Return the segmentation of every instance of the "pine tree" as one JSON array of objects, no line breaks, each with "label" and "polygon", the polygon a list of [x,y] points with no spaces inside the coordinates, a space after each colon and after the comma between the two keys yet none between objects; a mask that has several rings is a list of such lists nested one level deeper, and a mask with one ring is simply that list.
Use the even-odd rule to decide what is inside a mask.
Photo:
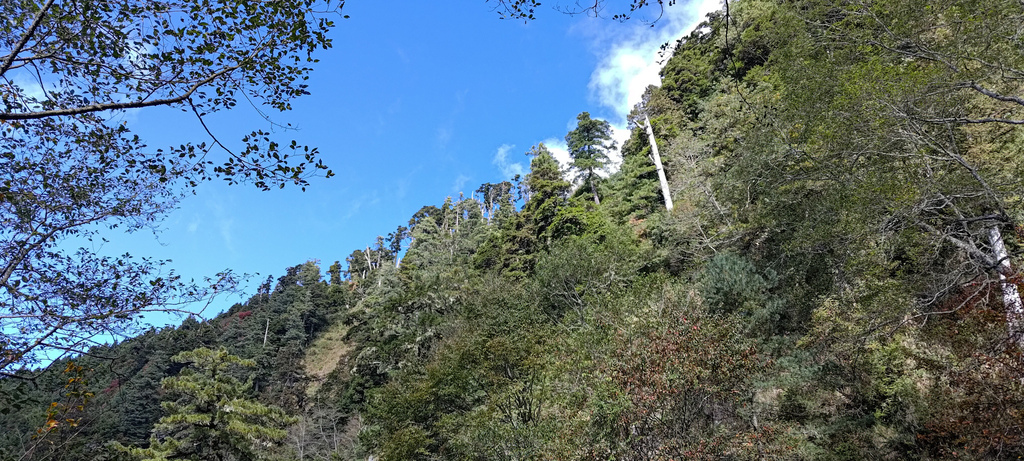
[{"label": "pine tree", "polygon": [[616,147],[611,135],[611,128],[609,122],[591,118],[589,112],[582,112],[577,116],[578,124],[576,129],[567,134],[565,139],[572,161],[572,167],[576,172],[576,179],[581,179],[588,184],[596,204],[601,204],[596,188],[595,179],[598,170],[604,169],[609,160],[607,151]]},{"label": "pine tree", "polygon": [[528,155],[534,156],[531,162],[531,171],[525,181],[531,197],[524,206],[524,213],[528,215],[530,220],[534,227],[537,236],[544,235],[547,229],[553,222],[559,208],[564,205],[572,185],[563,178],[558,163],[543,143],[532,148]]},{"label": "pine tree", "polygon": [[149,448],[126,447],[115,442],[112,446],[119,451],[141,460],[194,459],[225,461],[258,459],[261,453],[283,441],[287,434],[283,427],[294,422],[282,409],[262,404],[247,397],[251,388],[251,379],[243,383],[234,374],[241,368],[253,368],[255,363],[230,354],[223,348],[216,350],[200,348],[171,357],[173,362],[190,364],[177,376],[164,379],[161,384],[164,390],[180,397],[174,401],[165,401],[162,405],[166,414],[155,427]]}]

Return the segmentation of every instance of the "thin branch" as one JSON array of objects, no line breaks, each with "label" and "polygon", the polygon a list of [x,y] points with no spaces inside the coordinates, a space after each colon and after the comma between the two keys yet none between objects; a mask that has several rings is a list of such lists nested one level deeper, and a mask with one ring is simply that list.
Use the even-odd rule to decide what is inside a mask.
[{"label": "thin branch", "polygon": [[160,99],[148,101],[143,100],[120,103],[103,103],[71,108],[58,109],[38,112],[20,113],[0,113],[0,120],[22,120],[39,119],[51,117],[77,115],[110,110],[119,110],[176,104],[187,100],[200,88],[222,76],[241,67],[241,64],[225,68],[196,83],[185,93],[177,97]]},{"label": "thin branch", "polygon": [[26,248],[22,248],[8,263],[0,275],[0,286],[6,287],[8,280],[14,272],[17,266],[21,264],[28,255],[39,248],[58,232],[62,229],[59,228],[55,228],[46,234],[42,235],[40,239],[30,245]]},{"label": "thin branch", "polygon": [[213,142],[233,157],[238,158],[236,154],[224,145],[219,140],[212,132],[205,123],[203,117],[195,106],[190,99],[188,101],[189,105],[193,112],[208,135],[212,138]]},{"label": "thin branch", "polygon": [[110,210],[91,217],[62,225],[53,227],[50,231],[45,234],[36,234],[34,231],[33,235],[42,235],[39,239],[28,247],[19,251],[17,256],[11,259],[0,275],[0,286],[6,286],[11,276],[19,264],[32,252],[38,249],[57,234],[77,227],[81,227],[116,215],[116,210]]},{"label": "thin branch", "polygon": [[939,230],[928,224],[923,222],[918,222],[918,226],[927,231],[940,237],[945,239],[954,245],[963,250],[973,257],[980,261],[988,267],[996,267],[996,264],[991,257],[987,255],[971,243],[965,241],[939,231]]},{"label": "thin branch", "polygon": [[29,345],[16,352],[9,353],[4,358],[0,359],[0,371],[6,368],[10,365],[15,364],[37,347],[44,343],[48,338],[59,331],[66,325],[58,324],[50,327],[48,330]]},{"label": "thin branch", "polygon": [[29,28],[0,66],[0,75],[4,75],[10,68],[17,56],[25,47],[41,23],[46,14],[46,12],[53,4],[55,0],[48,0],[40,9]]},{"label": "thin branch", "polygon": [[994,99],[1006,102],[1012,102],[1022,106],[1024,106],[1024,99],[1019,97],[1002,95],[991,90],[985,88],[972,81],[962,85],[965,87],[973,89],[979,93]]},{"label": "thin branch", "polygon": [[974,119],[970,118],[950,118],[928,119],[921,119],[925,122],[939,124],[947,124],[951,123],[960,124],[978,124],[995,123],[1015,125],[1024,125],[1024,120],[1020,119],[1011,119],[991,117]]},{"label": "thin branch", "polygon": [[[890,330],[888,334],[890,336],[903,326],[919,318],[926,318],[937,315],[946,315],[956,313],[965,307],[979,295],[988,290],[987,287],[982,285],[973,293],[972,293],[958,305],[956,307],[942,311],[926,312],[906,317]],[[870,334],[878,330],[887,324],[883,324],[872,329],[872,330],[867,333]],[[890,324],[893,322],[888,322],[886,323]],[[971,282],[972,284],[976,282]]]}]

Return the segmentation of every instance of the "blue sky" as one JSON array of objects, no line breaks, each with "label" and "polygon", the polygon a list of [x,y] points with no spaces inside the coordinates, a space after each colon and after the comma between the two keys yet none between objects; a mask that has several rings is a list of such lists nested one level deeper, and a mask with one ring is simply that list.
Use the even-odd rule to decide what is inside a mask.
[{"label": "blue sky", "polygon": [[[310,82],[310,95],[296,101],[291,112],[270,114],[275,122],[293,124],[298,131],[277,132],[278,139],[316,146],[336,177],[314,179],[304,193],[295,187],[263,193],[250,186],[203,185],[164,220],[160,234],[115,235],[101,250],[171,259],[178,274],[197,278],[230,268],[240,273],[258,273],[247,286],[250,294],[267,275],[280,276],[286,268],[314,258],[324,268],[404,224],[421,206],[442,203],[446,196],[470,195],[481,183],[502,181],[529,168],[525,152],[540,141],[564,153],[564,135],[574,127],[576,114],[585,111],[611,122],[624,136],[625,116],[648,84],[657,83],[659,45],[688,33],[706,13],[721,6],[717,0],[679,2],[652,28],[637,19],[624,24],[610,19],[564,15],[544,5],[533,22],[502,20],[484,0],[460,2],[384,2],[350,0],[332,35],[334,48],[322,53]],[[147,109],[124,115],[152,148],[205,138],[197,121],[180,112]],[[251,130],[272,128],[251,107],[242,107],[212,116],[207,122],[220,139],[231,145]],[[244,299],[237,296],[215,302],[205,314],[212,314]]]}]

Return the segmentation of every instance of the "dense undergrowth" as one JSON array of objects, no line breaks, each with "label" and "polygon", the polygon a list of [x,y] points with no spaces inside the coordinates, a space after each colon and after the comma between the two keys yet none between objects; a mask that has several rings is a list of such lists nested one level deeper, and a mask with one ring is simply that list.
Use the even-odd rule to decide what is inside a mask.
[{"label": "dense undergrowth", "polygon": [[[1022,8],[1014,2],[842,2],[745,0],[731,4],[675,45],[674,55],[634,115],[650,116],[676,206],[666,211],[642,122],[624,147],[621,169],[596,183],[600,206],[587,186],[575,189],[543,146],[534,147],[530,174],[517,183],[487,184],[473,196],[424,208],[388,237],[330,267],[325,280],[315,261],[299,265],[244,303],[209,321],[156,330],[71,362],[60,362],[31,384],[5,379],[0,457],[14,459],[115,459],[108,441],[145,447],[169,393],[152,391],[183,368],[170,357],[201,346],[221,347],[258,363],[249,392],[259,401],[279,406],[293,416],[287,437],[261,455],[269,459],[595,459],[1009,459],[1024,455],[1022,357],[1003,293],[1019,276],[996,270],[993,228],[1016,255],[1021,207],[1020,99]],[[309,348],[329,328],[337,339]]]}]

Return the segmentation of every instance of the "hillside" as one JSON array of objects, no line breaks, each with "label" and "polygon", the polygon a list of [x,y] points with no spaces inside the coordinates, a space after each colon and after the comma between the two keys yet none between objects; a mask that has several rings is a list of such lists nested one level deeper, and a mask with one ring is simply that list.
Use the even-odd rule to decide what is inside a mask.
[{"label": "hillside", "polygon": [[[0,459],[122,459],[109,442],[147,448],[164,402],[188,399],[159,385],[188,366],[170,357],[199,347],[222,348],[257,365],[238,374],[252,400],[287,411],[286,435],[260,449],[259,459],[497,460],[844,459],[1009,459],[1024,456],[1024,366],[1021,347],[1024,310],[1018,293],[1022,203],[1024,101],[1019,97],[1024,66],[1019,34],[1024,11],[1018,2],[843,2],[744,0],[709,16],[703,26],[674,44],[659,87],[650,87],[636,109],[619,171],[603,177],[608,127],[584,112],[566,139],[575,164],[564,171],[544,145],[533,146],[529,174],[421,209],[404,225],[324,269],[315,260],[296,265],[245,302],[208,321],[191,320],[54,364],[35,381],[0,380]],[[673,206],[669,211],[652,153],[658,148]]]}]

